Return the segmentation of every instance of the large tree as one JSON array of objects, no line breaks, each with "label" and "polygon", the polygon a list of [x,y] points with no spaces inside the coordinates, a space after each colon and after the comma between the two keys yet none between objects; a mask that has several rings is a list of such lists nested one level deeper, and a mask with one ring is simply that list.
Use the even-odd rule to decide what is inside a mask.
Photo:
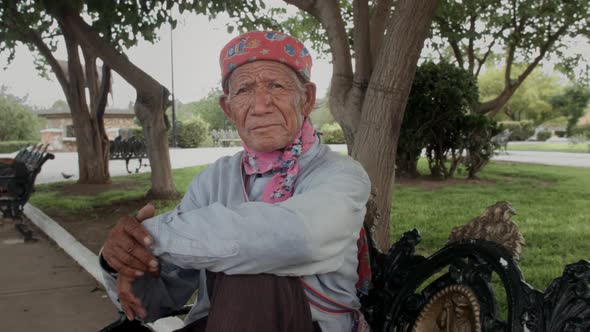
[{"label": "large tree", "polygon": [[303,11],[283,23],[289,32],[303,39],[311,39],[316,48],[322,49],[322,45],[329,45],[325,49],[331,56],[333,70],[329,95],[329,105],[334,117],[343,129],[350,155],[361,163],[371,179],[372,193],[365,221],[371,226],[372,235],[381,249],[387,249],[389,244],[390,211],[395,170],[395,160],[398,138],[406,104],[424,41],[429,32],[433,15],[437,6],[437,0],[378,0],[374,1],[362,0],[284,0]]},{"label": "large tree", "polygon": [[[62,29],[62,23],[48,14],[41,1],[25,1],[7,0],[0,3],[0,52],[9,52],[9,60],[13,59],[16,46],[20,43],[25,45],[36,54],[36,64],[42,75],[46,75],[47,65],[52,70],[62,88],[71,112],[78,149],[79,183],[105,183],[110,181],[108,165],[109,156],[108,151],[109,144],[103,121],[103,117],[110,88],[110,71],[108,66],[103,66],[102,75],[99,74],[95,56],[83,50],[84,63],[80,60],[79,43],[73,36]],[[68,60],[65,65],[54,57],[58,40],[62,40],[66,45]],[[87,101],[85,87],[89,89],[89,99]]]},{"label": "large tree", "polygon": [[565,69],[571,69],[579,59],[578,55],[567,52],[567,44],[574,39],[590,36],[590,3],[586,0],[473,0],[467,1],[443,0],[436,14],[434,34],[430,40],[433,47],[438,50],[443,57],[454,59],[457,65],[469,71],[477,78],[485,64],[491,61],[500,61],[504,69],[504,77],[502,89],[493,98],[474,105],[473,111],[479,114],[496,113],[503,107],[542,60],[552,56],[560,60],[560,66]]}]

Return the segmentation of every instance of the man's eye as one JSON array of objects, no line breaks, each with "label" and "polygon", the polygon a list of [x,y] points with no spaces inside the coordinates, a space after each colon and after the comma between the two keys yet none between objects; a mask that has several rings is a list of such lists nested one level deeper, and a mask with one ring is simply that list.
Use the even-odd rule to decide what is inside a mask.
[{"label": "man's eye", "polygon": [[281,84],[277,83],[270,83],[269,86],[271,89],[281,89],[284,87]]},{"label": "man's eye", "polygon": [[248,91],[247,90],[246,88],[239,88],[236,93],[236,95],[242,94]]}]

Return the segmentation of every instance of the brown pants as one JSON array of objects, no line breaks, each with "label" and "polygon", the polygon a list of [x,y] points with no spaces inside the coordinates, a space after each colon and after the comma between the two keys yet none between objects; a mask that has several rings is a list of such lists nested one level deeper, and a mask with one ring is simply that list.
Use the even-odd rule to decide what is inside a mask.
[{"label": "brown pants", "polygon": [[208,316],[184,327],[176,332],[229,332],[233,331],[248,332],[260,331],[265,332],[310,332],[319,331],[317,324],[312,324],[311,312],[299,278],[291,277],[280,277],[268,274],[250,275],[230,275],[207,272],[207,287],[211,304]]}]

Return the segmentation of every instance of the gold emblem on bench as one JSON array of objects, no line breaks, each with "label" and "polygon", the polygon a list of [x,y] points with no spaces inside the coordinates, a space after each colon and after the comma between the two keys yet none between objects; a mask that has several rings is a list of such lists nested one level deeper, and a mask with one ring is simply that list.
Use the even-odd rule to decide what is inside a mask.
[{"label": "gold emblem on bench", "polygon": [[460,285],[452,285],[443,289],[434,295],[430,299],[419,315],[412,331],[417,332],[481,332],[480,311],[479,303],[473,291],[468,287]]}]

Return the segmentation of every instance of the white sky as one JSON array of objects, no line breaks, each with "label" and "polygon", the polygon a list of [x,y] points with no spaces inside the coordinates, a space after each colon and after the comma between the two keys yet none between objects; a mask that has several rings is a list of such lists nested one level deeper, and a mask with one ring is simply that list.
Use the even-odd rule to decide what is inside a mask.
[{"label": "white sky", "polygon": [[[190,14],[181,17],[173,35],[174,53],[174,83],[176,99],[184,103],[201,99],[212,89],[220,86],[220,71],[218,63],[218,56],[221,49],[230,39],[236,36],[237,32],[228,35],[225,25],[226,20],[220,16],[215,20],[210,22],[205,16]],[[49,107],[57,100],[66,100],[62,90],[53,73],[49,73],[50,81],[39,76],[34,66],[32,53],[25,47],[20,46],[17,50],[14,61],[4,71],[7,61],[6,54],[0,54],[0,85],[8,86],[8,92],[17,96],[28,95],[29,104],[38,107]],[[159,31],[160,40],[154,44],[143,41],[126,53],[132,62],[171,90],[170,28],[167,26]],[[332,69],[328,59],[318,59],[316,53],[308,47],[313,58],[312,79],[318,86],[318,97],[324,97],[330,81]],[[113,87],[113,97],[110,101],[109,107],[126,108],[130,102],[134,102],[136,94],[134,89],[114,72]],[[67,60],[65,47],[59,47],[56,58]]]}]

